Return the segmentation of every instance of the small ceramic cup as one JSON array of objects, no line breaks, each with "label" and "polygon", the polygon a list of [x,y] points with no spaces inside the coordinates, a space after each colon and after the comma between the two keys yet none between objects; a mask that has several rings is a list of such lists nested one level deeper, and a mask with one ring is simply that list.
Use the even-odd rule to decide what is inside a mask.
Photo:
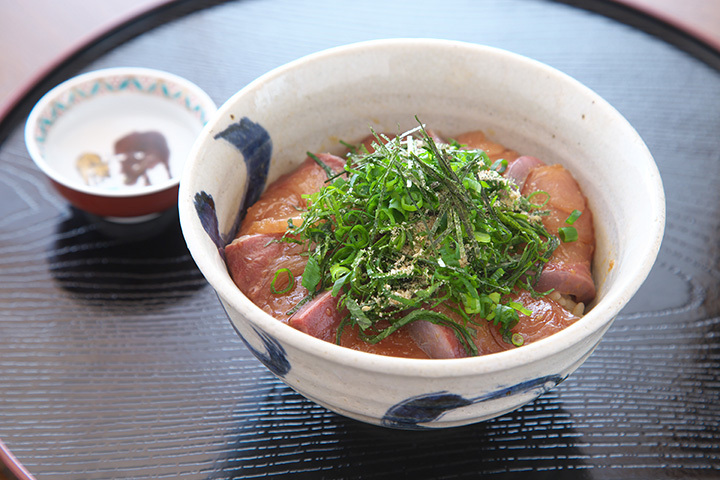
[{"label": "small ceramic cup", "polygon": [[166,72],[143,68],[111,68],[82,74],[66,81],[46,93],[33,108],[26,122],[25,133],[26,146],[33,160],[61,195],[71,204],[81,210],[110,221],[129,224],[150,219],[176,206],[179,178],[193,142],[216,109],[214,101],[197,86],[185,79]]}]

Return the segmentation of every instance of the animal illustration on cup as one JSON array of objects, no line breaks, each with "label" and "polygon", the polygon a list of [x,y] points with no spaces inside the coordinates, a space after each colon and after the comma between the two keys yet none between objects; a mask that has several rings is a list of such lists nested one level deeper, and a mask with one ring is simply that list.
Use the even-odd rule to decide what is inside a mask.
[{"label": "animal illustration on cup", "polygon": [[120,156],[121,170],[125,178],[125,185],[135,185],[140,178],[144,179],[145,185],[150,185],[150,179],[147,172],[158,165],[164,165],[169,178],[171,178],[169,163],[169,149],[163,135],[157,132],[152,132],[133,133],[122,138],[115,143],[115,154]]},{"label": "animal illustration on cup", "polygon": [[119,138],[114,144],[114,154],[104,159],[96,153],[84,153],[77,158],[76,167],[86,185],[108,184],[108,180],[118,180],[122,177],[122,183],[127,186],[140,185],[148,186],[152,184],[152,179],[150,172],[162,164],[169,180],[172,176],[169,163],[170,151],[166,139],[161,133],[154,131],[134,132]]},{"label": "animal illustration on cup", "polygon": [[94,153],[83,153],[78,158],[76,162],[76,167],[86,185],[96,185],[100,183],[105,179],[110,176],[110,172],[109,163],[102,160],[100,156]]}]

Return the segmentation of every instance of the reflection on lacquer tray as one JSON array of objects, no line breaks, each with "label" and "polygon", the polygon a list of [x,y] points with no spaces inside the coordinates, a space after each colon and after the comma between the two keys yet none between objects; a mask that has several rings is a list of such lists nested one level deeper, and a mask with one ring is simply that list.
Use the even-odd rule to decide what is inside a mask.
[{"label": "reflection on lacquer tray", "polygon": [[93,304],[114,303],[131,305],[139,302],[144,308],[153,304],[161,305],[171,297],[181,297],[189,295],[206,285],[187,250],[180,231],[176,210],[172,209],[142,224],[120,225],[104,221],[72,207],[69,216],[63,218],[56,228],[55,241],[48,259],[50,272],[54,280],[65,290],[74,293],[77,300]]},{"label": "reflection on lacquer tray", "polygon": [[[305,399],[287,387],[277,382],[264,387],[264,391],[238,392],[238,400],[232,416],[237,419],[235,441],[224,446],[222,456],[215,465],[216,478],[235,476],[271,475],[300,469],[320,475],[329,458],[335,466],[332,472],[332,478],[353,478],[359,471],[368,477],[397,478],[440,478],[452,472],[460,477],[477,472],[493,472],[499,474],[498,478],[516,478],[529,468],[538,469],[540,464],[550,474],[547,478],[580,480],[594,478],[585,467],[587,457],[576,444],[582,436],[572,427],[571,413],[564,409],[558,392],[562,387],[515,411],[488,421],[458,428],[429,430],[421,432],[389,429],[369,425],[334,414]],[[306,434],[314,428],[322,428],[327,434],[320,439]],[[469,444],[473,446],[471,456],[467,456]],[[264,394],[262,401],[251,396]],[[265,405],[261,410],[256,409],[258,404]]]}]

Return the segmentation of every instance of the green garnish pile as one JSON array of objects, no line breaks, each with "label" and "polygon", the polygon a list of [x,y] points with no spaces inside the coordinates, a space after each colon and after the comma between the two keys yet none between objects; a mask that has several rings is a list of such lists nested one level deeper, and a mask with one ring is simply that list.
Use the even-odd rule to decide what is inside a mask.
[{"label": "green garnish pile", "polygon": [[[426,320],[451,327],[470,355],[477,355],[471,324],[488,321],[498,326],[506,341],[521,345],[522,340],[509,334],[518,321],[518,312],[530,314],[522,305],[503,299],[518,288],[534,291],[532,286],[560,240],[547,233],[541,222],[542,207],[521,196],[516,185],[499,173],[508,164],[502,160],[492,164],[485,152],[434,142],[422,126],[389,141],[377,135],[376,152],[354,152],[347,157],[346,176],[331,176],[322,191],[307,196],[310,204],[299,227],[291,223],[284,241],[302,241],[310,246],[308,263],[302,276],[302,284],[310,293],[309,298],[326,290],[339,297],[339,308],[345,307],[349,313],[338,332],[338,342],[344,326],[355,325],[366,342],[376,343],[414,320]],[[442,304],[455,310],[462,320],[458,322],[432,309]]]}]

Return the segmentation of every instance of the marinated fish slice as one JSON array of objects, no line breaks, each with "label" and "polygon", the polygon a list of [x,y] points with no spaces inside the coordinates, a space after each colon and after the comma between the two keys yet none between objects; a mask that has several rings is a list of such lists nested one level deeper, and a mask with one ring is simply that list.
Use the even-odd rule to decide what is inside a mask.
[{"label": "marinated fish slice", "polygon": [[[306,194],[318,191],[324,186],[327,180],[327,172],[313,159],[309,157],[295,170],[284,175],[267,187],[258,201],[248,209],[237,236],[258,233],[272,234],[286,232],[289,218],[298,226],[301,222],[300,210],[306,208],[307,202],[302,196]],[[334,155],[322,153],[317,155],[318,159],[326,165],[334,172],[338,173],[343,171],[345,164],[345,160]]]},{"label": "marinated fish slice", "polygon": [[314,298],[303,306],[293,315],[288,319],[288,324],[294,328],[305,333],[325,341],[333,343],[336,341],[336,336],[337,330],[346,312],[339,311],[337,307],[338,298],[332,296],[331,291],[326,291]]},{"label": "marinated fish slice", "polygon": [[457,136],[454,140],[470,149],[479,149],[485,151],[488,156],[492,161],[504,159],[510,162],[516,159],[520,155],[515,151],[507,148],[501,144],[492,141],[487,138],[484,132],[478,130],[464,133]]},{"label": "marinated fish slice", "polygon": [[[520,291],[512,296],[513,300],[521,304],[533,314],[529,316],[520,313],[518,324],[510,330],[510,334],[520,334],[524,345],[535,342],[560,331],[576,322],[579,318],[567,310],[558,302],[547,296],[534,298],[528,291]],[[490,329],[497,341],[512,349],[513,346],[504,341],[498,329]]]},{"label": "marinated fish slice", "polygon": [[521,189],[524,184],[530,172],[534,169],[541,166],[545,166],[545,163],[536,157],[528,156],[521,156],[510,162],[506,170],[503,174],[506,177],[512,179]]},{"label": "marinated fish slice", "polygon": [[[308,293],[301,283],[307,259],[303,254],[306,250],[305,246],[294,243],[280,242],[281,234],[252,234],[240,236],[225,248],[226,263],[231,277],[240,290],[254,303],[266,312],[283,321],[289,318],[287,312],[294,308]],[[291,286],[288,272],[292,275],[293,281]],[[283,294],[272,293],[287,290]]]},{"label": "marinated fish slice", "polygon": [[[410,323],[407,328],[416,344],[432,358],[438,359],[447,358],[463,358],[469,355],[453,329],[449,327],[423,320]],[[475,318],[479,325],[471,325],[474,332],[473,340],[478,350],[478,355],[482,355],[500,352],[511,346],[499,343],[491,332],[492,326],[486,321],[480,318]],[[457,312],[445,305],[440,305],[432,310],[434,310],[444,314],[456,322],[464,321]]]},{"label": "marinated fish slice", "polygon": [[571,242],[561,242],[543,271],[536,286],[536,290],[543,291],[554,289],[561,294],[573,296],[576,301],[586,303],[592,300],[597,292],[590,272],[595,245],[592,213],[578,184],[569,171],[560,165],[539,166],[530,172],[522,189],[523,196],[535,191],[545,191],[549,196],[549,201],[543,208],[550,211],[550,215],[542,217],[543,224],[551,234],[557,235],[560,227],[567,226],[566,219],[576,210],[583,212],[572,225],[577,231],[578,239]]}]

